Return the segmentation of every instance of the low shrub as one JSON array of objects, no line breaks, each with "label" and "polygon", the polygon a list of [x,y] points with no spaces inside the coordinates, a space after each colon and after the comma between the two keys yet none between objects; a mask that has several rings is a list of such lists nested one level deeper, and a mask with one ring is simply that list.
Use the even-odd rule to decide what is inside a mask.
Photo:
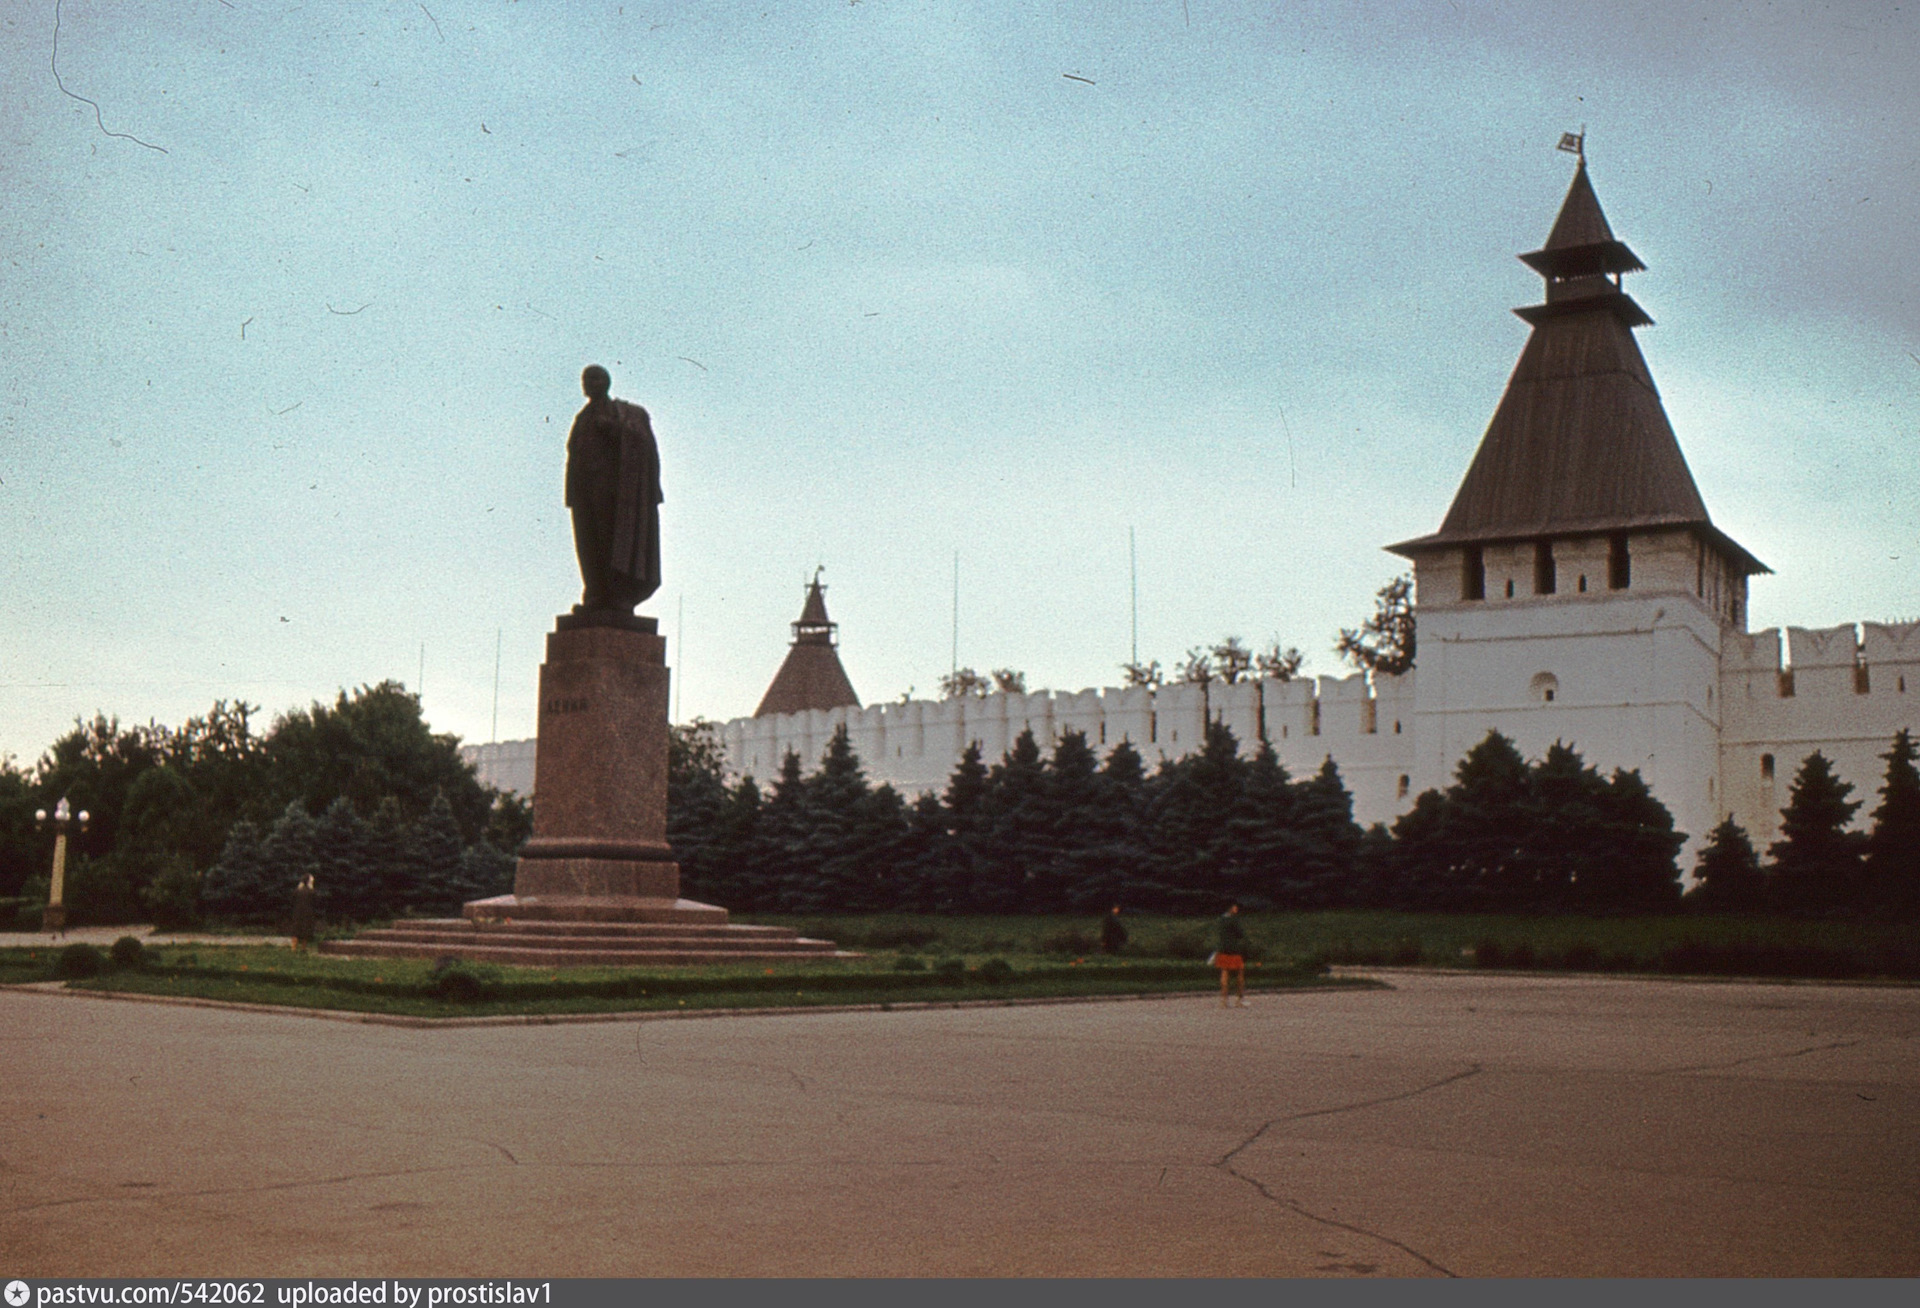
[{"label": "low shrub", "polygon": [[997,957],[988,960],[980,965],[975,971],[975,976],[979,981],[989,984],[1001,984],[1011,980],[1015,974],[1011,965],[1006,959]]},{"label": "low shrub", "polygon": [[964,984],[966,977],[966,967],[963,959],[955,958],[948,958],[940,961],[933,968],[934,975],[944,982],[951,984]]},{"label": "low shrub", "polygon": [[1874,970],[1852,950],[1808,944],[1768,944],[1746,941],[1712,943],[1688,939],[1662,950],[1655,965],[1663,972],[1685,974],[1806,977],[1822,979],[1841,979],[1862,976]]},{"label": "low shrub", "polygon": [[1485,968],[1495,968],[1501,966],[1504,960],[1504,954],[1500,942],[1490,938],[1479,941],[1473,948],[1473,960],[1476,967]]},{"label": "low shrub", "polygon": [[1084,956],[1094,952],[1100,947],[1094,936],[1082,930],[1069,928],[1044,937],[1038,944],[1042,952],[1076,956]]},{"label": "low shrub", "polygon": [[1597,946],[1589,942],[1581,941],[1569,945],[1560,953],[1557,963],[1560,968],[1572,971],[1596,971],[1603,970],[1605,960]]},{"label": "low shrub", "polygon": [[894,963],[894,971],[899,972],[916,972],[926,970],[926,964],[922,959],[911,955],[903,955]]},{"label": "low shrub", "polygon": [[140,940],[130,935],[121,937],[114,941],[108,953],[113,970],[130,971],[142,970],[146,962],[144,946]]},{"label": "low shrub", "polygon": [[1505,966],[1518,969],[1532,969],[1535,965],[1535,956],[1532,946],[1528,942],[1522,941],[1507,949],[1504,956]]},{"label": "low shrub", "polygon": [[476,1003],[491,997],[494,989],[492,976],[463,962],[456,960],[443,960],[436,966],[428,989],[435,998],[454,1003]]},{"label": "low shrub", "polygon": [[56,958],[54,970],[56,976],[65,979],[82,979],[98,976],[107,969],[108,961],[106,954],[95,946],[76,942],[65,947]]},{"label": "low shrub", "polygon": [[1416,965],[1423,961],[1424,947],[1421,940],[1409,938],[1402,938],[1394,943],[1390,955],[1390,961],[1396,965]]}]

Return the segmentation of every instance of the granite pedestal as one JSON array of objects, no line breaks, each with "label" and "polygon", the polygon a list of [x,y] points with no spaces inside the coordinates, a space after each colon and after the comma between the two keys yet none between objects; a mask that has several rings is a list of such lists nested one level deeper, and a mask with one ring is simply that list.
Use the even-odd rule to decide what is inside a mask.
[{"label": "granite pedestal", "polygon": [[831,942],[803,939],[785,928],[730,926],[726,909],[681,898],[678,864],[666,839],[669,673],[664,661],[665,643],[651,618],[577,612],[559,618],[541,668],[532,837],[521,852],[512,893],[467,903],[463,919],[407,922],[323,947],[329,953],[427,957],[453,956],[542,966],[631,962],[710,962],[836,952]]}]

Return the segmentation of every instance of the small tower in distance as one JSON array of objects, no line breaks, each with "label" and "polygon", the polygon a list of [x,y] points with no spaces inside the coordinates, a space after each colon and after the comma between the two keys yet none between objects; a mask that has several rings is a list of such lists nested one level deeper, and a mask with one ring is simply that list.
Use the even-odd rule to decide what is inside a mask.
[{"label": "small tower in distance", "polygon": [[862,706],[837,655],[836,624],[829,619],[824,599],[824,587],[818,569],[808,585],[802,613],[792,625],[793,637],[791,648],[754,714],[755,718],[818,709]]}]

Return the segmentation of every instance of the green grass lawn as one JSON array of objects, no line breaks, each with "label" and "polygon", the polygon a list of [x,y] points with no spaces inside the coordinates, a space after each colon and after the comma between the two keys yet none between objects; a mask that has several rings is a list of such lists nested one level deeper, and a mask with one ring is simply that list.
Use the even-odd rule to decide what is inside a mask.
[{"label": "green grass lawn", "polygon": [[[1282,965],[1315,964],[1408,965],[1767,976],[1920,978],[1920,925],[1907,923],[1676,914],[1630,917],[1460,915],[1340,911],[1313,913],[1244,913],[1242,922],[1258,956]],[[1093,958],[1098,955],[1099,918],[1092,916],[1012,917],[885,914],[857,916],[750,916],[739,920],[793,926],[804,934],[833,938],[844,947],[909,953]],[[1140,914],[1122,917],[1130,936],[1123,958],[1204,959],[1213,947],[1212,919]]]},{"label": "green grass lawn", "polygon": [[[868,1004],[899,1004],[1185,992],[1211,989],[1217,974],[1196,961],[1138,959],[1080,961],[1055,957],[940,958],[930,964],[915,956],[883,951],[863,958],[640,969],[599,967],[562,969],[464,965],[445,972],[430,961],[341,958],[282,947],[202,945],[149,947],[143,966],[70,981],[71,987],[423,1017],[524,1015]],[[1249,969],[1250,990],[1354,985],[1312,968],[1271,963]],[[0,950],[0,983],[52,980],[59,949]]]},{"label": "green grass lawn", "polygon": [[[1212,919],[1129,915],[1129,943],[1117,958],[1099,952],[1097,917],[883,915],[743,917],[793,927],[862,952],[860,958],[655,968],[533,968],[463,965],[446,971],[425,960],[343,958],[269,946],[155,945],[145,950],[145,965],[69,982],[76,987],[426,1017],[935,1002],[1203,991],[1216,983],[1204,960],[1212,947]],[[1837,979],[1920,979],[1920,932],[1911,924],[1678,915],[1608,918],[1336,913],[1243,915],[1254,948],[1247,981],[1254,990],[1338,984],[1325,976],[1327,965],[1351,964]],[[0,950],[0,984],[52,980],[59,949],[39,947]]]}]

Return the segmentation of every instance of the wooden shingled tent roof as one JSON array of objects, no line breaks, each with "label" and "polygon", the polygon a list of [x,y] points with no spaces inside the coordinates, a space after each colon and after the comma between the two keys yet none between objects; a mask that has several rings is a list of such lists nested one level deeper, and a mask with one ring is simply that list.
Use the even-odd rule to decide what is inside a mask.
[{"label": "wooden shingled tent roof", "polygon": [[802,614],[792,626],[794,638],[788,654],[756,710],[755,717],[817,709],[860,706],[860,701],[839,659],[835,645],[836,624],[829,620],[824,600],[824,587],[817,574],[808,586]]},{"label": "wooden shingled tent roof", "polygon": [[1622,275],[1645,267],[1625,244],[1615,239],[1591,186],[1583,157],[1545,247],[1520,257],[1547,278],[1547,302],[1515,311],[1534,328],[1439,532],[1388,547],[1409,558],[1432,547],[1603,533],[1668,526],[1693,528],[1748,574],[1770,569],[1712,525],[1632,330],[1652,321],[1621,287]]}]

